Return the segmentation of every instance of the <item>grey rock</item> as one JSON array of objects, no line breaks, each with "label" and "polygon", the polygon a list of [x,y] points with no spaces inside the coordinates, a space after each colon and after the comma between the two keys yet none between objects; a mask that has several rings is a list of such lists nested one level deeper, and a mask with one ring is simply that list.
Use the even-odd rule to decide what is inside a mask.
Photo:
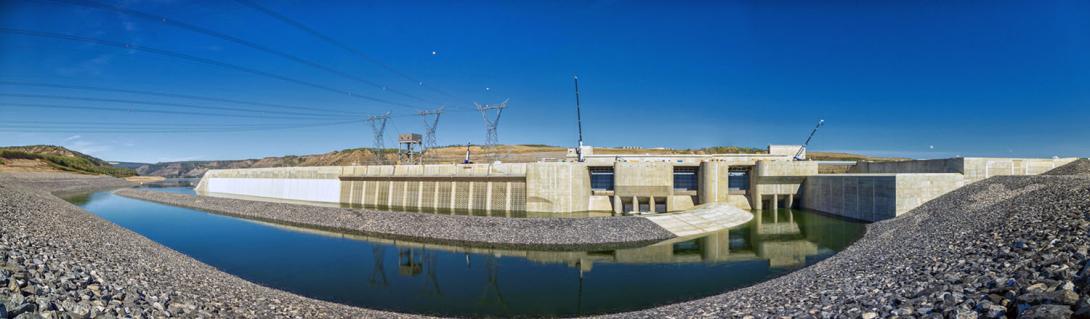
[{"label": "grey rock", "polygon": [[44,319],[46,318],[36,313],[23,313],[13,318],[16,319]]},{"label": "grey rock", "polygon": [[1074,305],[1079,301],[1079,296],[1075,292],[1068,290],[1057,290],[1050,292],[1032,292],[1024,294],[1017,298],[1020,302],[1032,305],[1045,304],[1053,304]]},{"label": "grey rock", "polygon": [[1056,305],[1040,305],[1029,308],[1019,318],[1032,319],[1059,319],[1070,318],[1073,314],[1072,310],[1068,306]]},{"label": "grey rock", "polygon": [[38,305],[33,303],[24,303],[14,307],[8,310],[9,316],[18,316],[21,314],[27,313],[34,312],[38,310]]}]

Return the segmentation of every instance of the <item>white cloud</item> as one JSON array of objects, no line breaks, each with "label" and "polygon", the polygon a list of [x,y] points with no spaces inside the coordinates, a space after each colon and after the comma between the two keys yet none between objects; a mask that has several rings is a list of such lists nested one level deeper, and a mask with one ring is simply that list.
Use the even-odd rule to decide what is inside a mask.
[{"label": "white cloud", "polygon": [[83,136],[80,135],[75,135],[68,137],[63,140],[66,142],[68,142],[79,139]]}]

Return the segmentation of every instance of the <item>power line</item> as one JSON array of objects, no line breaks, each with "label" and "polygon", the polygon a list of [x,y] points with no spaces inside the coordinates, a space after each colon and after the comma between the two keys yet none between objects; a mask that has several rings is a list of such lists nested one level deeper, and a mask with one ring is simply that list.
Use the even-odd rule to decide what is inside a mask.
[{"label": "power line", "polygon": [[303,128],[344,125],[358,123],[359,119],[350,121],[344,121],[321,123],[304,124],[287,126],[250,128],[197,128],[175,129],[171,128],[155,129],[151,128],[143,129],[122,129],[100,128],[83,129],[79,128],[50,128],[40,129],[8,128],[0,126],[0,132],[25,132],[30,131],[44,133],[146,133],[192,133],[235,132],[258,131],[281,130]]},{"label": "power line", "polygon": [[206,106],[189,104],[135,100],[103,98],[71,96],[40,94],[4,93],[0,93],[0,96],[13,97],[34,98],[68,100],[95,102],[124,103],[150,105],[155,105],[173,107],[197,109],[214,110],[268,114],[291,115],[296,116],[318,118],[323,118],[340,117],[340,115],[326,115],[307,113],[276,111],[268,111],[251,109],[224,107]]},{"label": "power line", "polygon": [[199,100],[248,105],[288,109],[303,110],[317,112],[356,115],[360,113],[311,107],[293,106],[261,102],[257,102],[220,98],[171,93],[112,88],[58,84],[42,83],[11,81],[0,80],[0,85],[24,86],[41,87],[82,90],[123,93],[176,98]]},{"label": "power line", "polygon": [[426,88],[450,98],[457,98],[452,95],[444,91],[434,87],[429,86],[425,87],[423,82],[380,61],[371,57],[362,51],[335,39],[290,18],[248,0],[235,0],[236,2],[272,17],[318,38],[327,43],[347,51],[368,62],[379,66],[390,72],[415,83],[419,86]]},{"label": "power line", "polygon": [[235,114],[223,114],[195,112],[157,110],[148,110],[129,108],[99,107],[93,106],[78,106],[32,103],[16,103],[0,102],[0,105],[7,107],[30,108],[61,109],[81,110],[108,111],[139,113],[167,114],[182,115],[206,116],[219,117],[251,118],[274,119],[299,119],[298,117],[292,116],[267,116],[257,115]]},{"label": "power line", "polygon": [[413,105],[381,99],[327,86],[272,73],[232,64],[172,51],[142,46],[136,44],[107,40],[55,33],[4,27],[0,27],[0,32],[5,33],[44,38],[49,38],[73,41],[140,51],[196,62],[272,78],[338,94],[406,108],[415,108]]},{"label": "power line", "polygon": [[186,123],[142,122],[137,123],[131,122],[96,122],[74,121],[61,121],[5,120],[0,122],[0,126],[17,127],[28,127],[33,128],[37,127],[46,128],[55,127],[72,128],[76,127],[85,128],[114,128],[129,129],[152,128],[162,128],[166,127],[175,128],[240,128],[263,127],[272,127],[296,125],[301,123],[271,123],[249,124],[219,123]]},{"label": "power line", "polygon": [[418,96],[392,89],[387,86],[335,69],[295,55],[274,49],[230,35],[162,16],[121,7],[92,1],[56,0],[42,0],[111,11],[156,22],[163,24],[214,37],[274,55],[314,68],[378,88],[384,91],[425,102],[434,103]]}]

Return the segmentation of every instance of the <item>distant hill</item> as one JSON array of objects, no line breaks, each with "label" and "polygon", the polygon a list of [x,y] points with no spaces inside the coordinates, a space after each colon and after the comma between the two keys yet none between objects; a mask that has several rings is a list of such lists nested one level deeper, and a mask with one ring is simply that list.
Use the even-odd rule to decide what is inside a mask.
[{"label": "distant hill", "polygon": [[[279,157],[269,157],[258,159],[167,162],[151,164],[118,162],[114,166],[133,169],[140,175],[160,176],[170,178],[185,177],[200,177],[210,169],[256,168],[295,166],[333,166],[377,164],[377,157],[371,149],[355,148],[321,154],[303,155],[291,155]],[[492,152],[486,152],[481,146],[471,146],[470,150],[474,161],[483,162],[497,153],[502,154],[503,162],[534,162],[546,159],[561,159],[566,157],[567,148],[547,145],[502,145]],[[637,148],[621,148],[595,147],[594,154],[720,154],[743,153],[765,153],[764,149],[748,147],[724,146],[697,149]],[[466,149],[465,145],[453,145],[431,149],[425,158],[427,163],[459,163],[463,161]],[[853,154],[815,152],[811,155],[814,159],[825,160],[897,160],[899,159],[875,158]],[[396,161],[396,150],[385,150],[385,157],[388,162]]]},{"label": "distant hill", "polygon": [[45,145],[0,147],[0,171],[64,171],[84,174],[107,175],[118,177],[126,177],[136,175],[135,171],[131,169],[115,167],[110,163],[100,159],[59,146]]}]

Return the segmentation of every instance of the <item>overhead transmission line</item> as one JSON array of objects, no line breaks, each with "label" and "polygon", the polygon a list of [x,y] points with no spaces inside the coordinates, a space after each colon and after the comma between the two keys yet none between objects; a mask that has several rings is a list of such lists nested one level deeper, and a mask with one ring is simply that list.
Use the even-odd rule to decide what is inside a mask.
[{"label": "overhead transmission line", "polygon": [[6,93],[0,93],[0,97],[36,98],[43,99],[71,100],[75,101],[96,102],[121,103],[148,105],[154,105],[172,107],[194,109],[226,111],[280,115],[288,115],[306,118],[339,118],[343,115],[327,115],[308,113],[277,111],[271,111],[241,108],[227,107],[207,106],[181,103],[163,102],[136,100],[105,98],[40,94]]},{"label": "overhead transmission line", "polygon": [[[286,112],[293,114],[304,114],[308,116],[323,116],[338,117],[349,116],[366,117],[368,114],[322,108],[278,104],[221,98],[162,92],[134,90],[128,89],[59,84],[0,80],[1,85],[40,87],[121,93],[154,96],[199,100],[276,108],[301,110],[315,113],[296,113]],[[103,102],[110,102],[166,105],[170,106],[187,107],[192,106],[175,103],[165,103],[145,101],[88,98],[84,100]],[[393,118],[417,116],[418,112],[411,114],[404,114],[390,115]],[[250,111],[265,113],[280,113],[277,111],[270,111],[250,109]],[[219,107],[212,107],[200,106],[200,108],[221,108]],[[472,112],[467,110],[448,112]],[[8,95],[0,92],[0,96]],[[27,95],[19,93],[19,96]]]},{"label": "overhead transmission line", "polygon": [[0,80],[1,85],[40,87],[94,91],[132,94],[198,100],[247,105],[287,109],[303,110],[313,112],[349,115],[360,115],[360,113],[338,110],[313,107],[295,106],[261,102],[257,102],[223,98],[199,96],[193,95],[148,91],[86,86],[43,83],[11,81]]},{"label": "overhead transmission line", "polygon": [[407,93],[392,89],[387,86],[366,79],[295,55],[274,49],[249,41],[217,31],[201,27],[178,20],[150,13],[124,8],[120,6],[90,1],[68,0],[38,0],[106,10],[151,21],[232,42],[243,46],[287,59],[297,63],[327,72],[345,78],[378,88],[384,91],[423,102],[436,104],[435,102]]},{"label": "overhead transmission line", "polygon": [[259,128],[289,126],[303,124],[332,123],[342,122],[340,121],[334,121],[294,123],[271,123],[249,124],[219,123],[172,123],[150,122],[98,122],[76,121],[48,121],[26,120],[5,120],[0,122],[0,126],[11,127],[44,128],[96,128],[100,129],[107,128],[137,129],[160,128]]},{"label": "overhead transmission line", "polygon": [[73,41],[140,51],[206,64],[276,79],[338,94],[411,109],[418,109],[414,105],[392,101],[360,94],[350,91],[335,88],[311,82],[242,66],[172,51],[148,47],[135,44],[115,41],[56,33],[4,27],[0,27],[0,33],[4,33],[35,37],[59,39]]},{"label": "overhead transmission line", "polygon": [[[294,129],[303,128],[332,126],[352,124],[357,124],[361,120],[353,120],[349,121],[344,121],[290,125],[280,126],[256,127],[224,128],[173,128],[169,127],[159,128],[134,128],[130,129],[108,128],[37,128],[30,131],[45,133],[197,133],[230,132],[261,131]],[[0,123],[0,132],[24,132],[28,131],[26,128],[14,127],[6,127]]]},{"label": "overhead transmission line", "polygon": [[320,32],[284,15],[262,6],[252,1],[246,0],[234,0],[238,3],[251,8],[311,35],[329,44],[349,52],[362,59],[368,62],[376,65],[388,71],[412,82],[422,87],[450,98],[456,98],[456,97],[438,88],[429,85],[425,87],[424,82],[404,72],[402,72],[370,56],[362,51],[335,39]]},{"label": "overhead transmission line", "polygon": [[76,110],[110,111],[136,113],[166,114],[223,117],[246,118],[279,119],[292,119],[299,120],[298,116],[271,116],[243,114],[230,114],[197,112],[176,111],[158,110],[152,110],[118,107],[80,106],[33,103],[18,103],[0,102],[0,106],[4,107],[21,108],[63,109]]}]

